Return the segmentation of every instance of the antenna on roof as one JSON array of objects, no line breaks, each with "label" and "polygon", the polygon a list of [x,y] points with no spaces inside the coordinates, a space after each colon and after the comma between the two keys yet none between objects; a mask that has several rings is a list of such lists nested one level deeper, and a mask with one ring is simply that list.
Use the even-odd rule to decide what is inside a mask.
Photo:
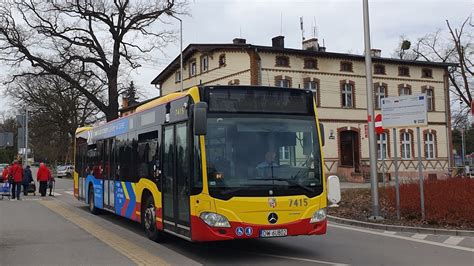
[{"label": "antenna on roof", "polygon": [[302,41],[303,41],[305,40],[304,33],[303,18],[304,17],[300,17],[300,25],[302,37]]},{"label": "antenna on roof", "polygon": [[325,45],[325,41],[323,37],[323,47],[327,47]]},{"label": "antenna on roof", "polygon": [[316,17],[314,15],[314,20],[313,33],[313,37],[316,38],[318,36],[317,27]]}]

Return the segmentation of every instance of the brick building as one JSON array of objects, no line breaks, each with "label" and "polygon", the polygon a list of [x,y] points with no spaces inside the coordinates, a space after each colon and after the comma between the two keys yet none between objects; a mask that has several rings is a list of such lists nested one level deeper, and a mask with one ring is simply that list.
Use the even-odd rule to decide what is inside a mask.
[{"label": "brick building", "polygon": [[[272,38],[272,46],[264,46],[247,44],[245,39],[235,39],[230,44],[191,44],[183,51],[184,63],[184,73],[180,73],[179,56],[160,73],[151,83],[160,86],[163,95],[179,90],[182,76],[185,89],[197,85],[256,85],[305,88],[313,90],[317,102],[320,121],[325,125],[326,144],[324,150],[326,172],[334,173],[348,180],[360,181],[368,177],[369,166],[368,133],[365,125],[367,116],[365,66],[363,55],[327,52],[324,47],[319,46],[317,39],[310,39],[303,42],[302,49],[285,48],[283,35]],[[441,177],[448,169],[452,156],[448,84],[447,73],[449,64],[418,61],[411,61],[380,57],[381,50],[372,50],[373,62],[374,101],[376,113],[380,113],[380,99],[389,96],[393,96],[426,93],[428,101],[428,127],[422,129],[422,154],[426,177]],[[400,163],[400,176],[408,178],[417,176],[417,147],[415,129],[398,129],[398,148]],[[392,160],[393,155],[392,131],[388,131],[378,137],[378,146],[384,145],[385,167],[390,176],[394,169]],[[383,156],[378,148],[378,157]],[[382,163],[378,164],[380,170]]]}]

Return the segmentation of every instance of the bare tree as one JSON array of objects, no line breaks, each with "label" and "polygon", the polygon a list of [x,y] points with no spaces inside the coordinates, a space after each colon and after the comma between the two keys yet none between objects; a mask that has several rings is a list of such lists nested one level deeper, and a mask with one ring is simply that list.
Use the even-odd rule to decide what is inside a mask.
[{"label": "bare tree", "polygon": [[[99,111],[97,107],[93,105],[91,101],[76,90],[71,89],[70,84],[58,76],[50,75],[25,75],[14,80],[16,81],[8,88],[7,93],[15,102],[14,107],[21,110],[26,105],[30,112],[30,131],[31,143],[36,155],[40,155],[42,158],[59,159],[64,160],[69,157],[71,160],[71,148],[76,128],[94,123],[97,120]],[[92,93],[99,95],[100,88],[96,86],[89,86],[97,89],[97,92],[92,90]]]},{"label": "bare tree", "polygon": [[[30,75],[40,75],[49,74],[58,76],[68,82],[73,89],[78,91],[88,99],[104,113],[108,122],[118,117],[119,78],[122,70],[140,68],[140,61],[148,58],[151,52],[162,47],[174,37],[170,30],[156,29],[158,22],[163,22],[160,18],[163,14],[184,12],[185,3],[177,0],[142,0],[138,1],[122,0],[58,0],[54,1],[34,0],[14,0],[0,2],[0,58],[14,67],[21,69],[29,63],[34,69],[26,74]],[[105,85],[106,97],[97,96],[84,80],[92,80]],[[12,80],[25,74],[21,71],[12,76]]]},{"label": "bare tree", "polygon": [[439,30],[433,33],[428,34],[418,39],[411,49],[405,53],[408,57],[403,59],[432,61],[437,62],[454,63],[456,67],[451,67],[448,72],[448,76],[450,83],[450,92],[452,96],[452,102],[450,103],[453,109],[453,122],[454,126],[465,125],[468,121],[468,114],[471,110],[471,103],[473,99],[474,89],[474,80],[473,76],[474,66],[474,46],[473,42],[474,38],[473,33],[474,26],[472,22],[472,15],[464,20],[458,28],[453,28],[447,19],[446,21],[447,31]]}]

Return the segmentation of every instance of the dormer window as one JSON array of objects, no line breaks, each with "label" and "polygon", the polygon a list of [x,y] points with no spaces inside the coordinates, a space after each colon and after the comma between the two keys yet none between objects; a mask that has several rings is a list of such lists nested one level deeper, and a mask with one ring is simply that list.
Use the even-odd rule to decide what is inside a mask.
[{"label": "dormer window", "polygon": [[285,56],[276,56],[276,61],[275,66],[282,67],[287,67],[291,66],[289,64],[289,57]]},{"label": "dormer window", "polygon": [[347,72],[353,72],[353,67],[352,62],[346,61],[342,61],[340,64],[340,71]]}]

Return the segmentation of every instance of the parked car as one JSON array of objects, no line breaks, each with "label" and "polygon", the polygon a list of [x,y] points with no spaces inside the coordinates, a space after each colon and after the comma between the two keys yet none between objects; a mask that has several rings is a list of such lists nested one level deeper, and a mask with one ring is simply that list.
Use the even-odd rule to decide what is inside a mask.
[{"label": "parked car", "polygon": [[57,167],[56,172],[57,177],[61,178],[64,177],[72,177],[74,169],[73,165],[61,165]]}]

